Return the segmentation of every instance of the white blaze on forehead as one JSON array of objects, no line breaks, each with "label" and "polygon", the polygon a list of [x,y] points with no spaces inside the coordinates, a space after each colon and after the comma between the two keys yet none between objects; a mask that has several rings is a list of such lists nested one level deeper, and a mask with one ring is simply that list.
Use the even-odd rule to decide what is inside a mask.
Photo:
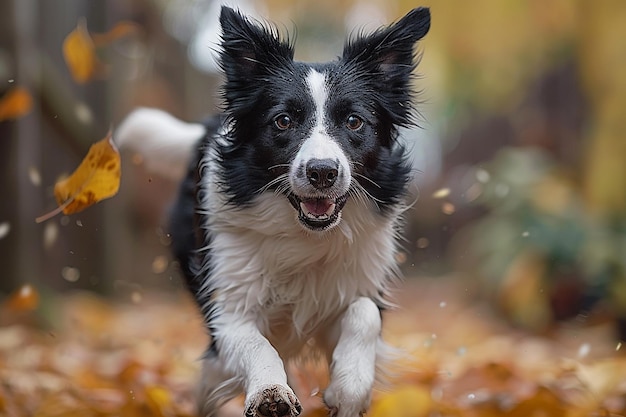
[{"label": "white blaze on forehead", "polygon": [[295,190],[303,190],[311,186],[304,174],[304,168],[309,160],[316,159],[329,159],[338,163],[339,167],[339,173],[334,188],[342,193],[347,192],[350,182],[350,167],[348,159],[341,147],[329,134],[325,125],[326,115],[326,105],[329,93],[325,74],[312,69],[307,76],[306,81],[314,109],[313,121],[314,125],[308,137],[302,144],[292,163],[290,171],[290,179]]},{"label": "white blaze on forehead", "polygon": [[314,132],[321,132],[325,131],[324,125],[325,113],[325,106],[328,96],[326,77],[324,74],[312,69],[307,77],[307,84],[314,104],[316,125],[314,128]]},{"label": "white blaze on forehead", "polygon": [[326,75],[317,71],[312,69],[307,76],[306,80],[309,91],[314,107],[314,125],[309,137],[303,144],[299,153],[299,158],[305,161],[316,158],[321,159],[328,158],[337,161],[341,159],[342,151],[336,142],[328,135],[326,127],[324,123],[325,119],[325,110],[328,94],[326,79]]}]

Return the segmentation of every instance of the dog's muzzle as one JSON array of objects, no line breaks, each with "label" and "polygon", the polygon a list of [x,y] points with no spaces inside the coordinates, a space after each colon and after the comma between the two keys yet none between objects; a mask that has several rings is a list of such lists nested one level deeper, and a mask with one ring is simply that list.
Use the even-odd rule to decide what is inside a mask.
[{"label": "dog's muzzle", "polygon": [[300,171],[300,175],[296,182],[301,187],[295,187],[288,197],[292,205],[298,212],[298,218],[302,225],[313,231],[321,231],[331,228],[338,224],[341,218],[341,212],[347,200],[347,193],[343,191],[345,182],[338,162],[331,159],[310,159]]}]

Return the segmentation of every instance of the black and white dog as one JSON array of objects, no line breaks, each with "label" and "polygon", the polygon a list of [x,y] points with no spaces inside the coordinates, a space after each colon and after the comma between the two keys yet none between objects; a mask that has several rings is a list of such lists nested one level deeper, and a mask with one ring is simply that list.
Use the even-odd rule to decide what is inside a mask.
[{"label": "black and white dog", "polygon": [[397,274],[395,263],[396,239],[411,170],[404,147],[397,141],[399,129],[414,122],[413,70],[416,66],[415,43],[428,32],[431,22],[428,8],[416,8],[394,24],[347,41],[341,58],[325,64],[309,64],[293,61],[293,45],[280,37],[274,27],[256,22],[225,6],[220,15],[222,34],[220,57],[225,79],[223,94],[225,115],[201,124],[185,124],[158,110],[140,109],[131,114],[116,131],[117,141],[143,152],[148,165],[161,171],[180,170],[182,160],[191,161],[171,218],[173,248],[204,317],[212,341],[203,360],[200,406],[202,416],[214,416],[222,403],[245,391],[245,416],[281,417],[298,415],[302,407],[288,384],[284,361],[297,357],[305,345],[322,353],[330,364],[330,383],[323,395],[331,416],[357,417],[367,410],[377,368],[386,353],[381,337],[381,310],[389,306],[388,292]]}]

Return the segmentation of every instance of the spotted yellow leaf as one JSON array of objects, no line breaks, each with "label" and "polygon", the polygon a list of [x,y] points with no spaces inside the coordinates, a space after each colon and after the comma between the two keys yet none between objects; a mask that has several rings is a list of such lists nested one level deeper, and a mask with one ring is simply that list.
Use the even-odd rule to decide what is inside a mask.
[{"label": "spotted yellow leaf", "polygon": [[35,222],[40,223],[62,212],[66,214],[76,213],[104,199],[112,197],[118,192],[121,174],[121,161],[119,153],[112,139],[110,131],[105,138],[92,145],[87,154],[77,169],[68,177],[57,182],[54,188],[54,193],[59,207],[51,212],[37,218]]},{"label": "spotted yellow leaf", "polygon": [[92,145],[88,153],[79,166],[69,177],[56,183],[54,189],[55,196],[59,205],[63,207],[63,214],[69,214],[79,212],[101,200],[112,197],[118,192],[121,173],[121,162],[119,152],[113,142],[111,132],[105,138]]}]

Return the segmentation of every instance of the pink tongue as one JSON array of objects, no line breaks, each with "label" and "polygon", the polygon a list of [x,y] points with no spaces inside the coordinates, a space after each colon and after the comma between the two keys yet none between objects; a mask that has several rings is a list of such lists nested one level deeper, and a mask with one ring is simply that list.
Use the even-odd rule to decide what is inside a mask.
[{"label": "pink tongue", "polygon": [[319,216],[325,214],[329,210],[333,203],[333,201],[329,199],[308,199],[303,201],[304,204],[309,213]]}]

